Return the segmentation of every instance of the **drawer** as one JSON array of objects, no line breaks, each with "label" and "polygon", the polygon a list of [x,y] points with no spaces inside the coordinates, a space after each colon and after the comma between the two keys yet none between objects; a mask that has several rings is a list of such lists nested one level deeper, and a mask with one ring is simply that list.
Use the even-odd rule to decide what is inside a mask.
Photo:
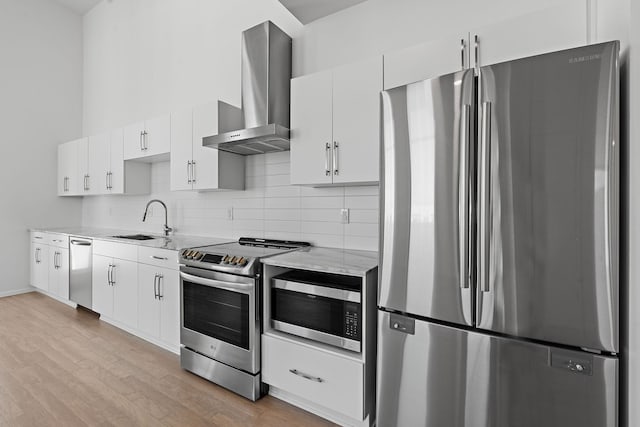
[{"label": "drawer", "polygon": [[55,233],[47,233],[47,242],[49,245],[61,248],[68,248],[69,244],[69,239],[68,235]]},{"label": "drawer", "polygon": [[93,254],[95,254],[137,262],[138,254],[138,245],[120,243],[101,240],[93,240]]},{"label": "drawer", "polygon": [[357,420],[363,420],[363,364],[325,352],[266,335],[262,335],[262,368],[263,382],[350,417]]},{"label": "drawer", "polygon": [[33,231],[31,233],[31,241],[35,243],[49,244],[48,243],[48,238],[47,233],[43,232]]},{"label": "drawer", "polygon": [[176,270],[179,268],[178,261],[178,252],[173,250],[140,246],[138,248],[138,257],[137,261],[140,263],[147,264],[170,269]]}]

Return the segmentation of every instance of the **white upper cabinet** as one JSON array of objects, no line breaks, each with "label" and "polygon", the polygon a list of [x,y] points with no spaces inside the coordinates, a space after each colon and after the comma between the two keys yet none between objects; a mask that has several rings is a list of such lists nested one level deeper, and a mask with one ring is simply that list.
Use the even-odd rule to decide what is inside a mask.
[{"label": "white upper cabinet", "polygon": [[480,66],[488,65],[524,57],[581,46],[588,43],[589,25],[587,0],[570,0],[556,6],[544,9],[492,25],[471,29],[470,34],[472,47],[471,51],[472,59],[472,64],[476,65],[475,36],[478,35],[478,46],[477,61]]},{"label": "white upper cabinet", "polygon": [[291,83],[291,183],[301,185],[326,185],[371,184],[379,181],[379,93],[382,89],[383,81],[382,57],[347,65],[336,69],[293,79]]},{"label": "white upper cabinet", "polygon": [[165,115],[127,126],[124,129],[124,160],[142,160],[146,161],[163,160],[167,160],[168,153],[170,152],[170,115]]},{"label": "white upper cabinet", "polygon": [[88,148],[88,185],[90,194],[107,194],[109,190],[110,152],[110,135],[107,133],[89,137]]},{"label": "white upper cabinet", "polygon": [[424,43],[384,54],[384,90],[452,73],[469,67],[469,34],[465,32],[445,38]]},{"label": "white upper cabinet", "polygon": [[58,196],[67,196],[78,195],[78,184],[82,182],[82,178],[79,182],[77,170],[78,164],[78,154],[76,140],[58,145],[58,171],[57,180]]},{"label": "white upper cabinet", "polygon": [[332,123],[333,119],[333,108],[332,91],[333,79],[332,72],[323,72],[292,79],[291,84],[291,115],[290,148],[291,184],[332,184],[331,158],[333,141]]},{"label": "white upper cabinet", "polygon": [[104,184],[106,189],[106,194],[148,194],[151,190],[151,164],[131,161],[124,161],[123,148],[124,150],[124,132],[122,128],[110,131],[108,144],[109,150],[107,158],[109,162],[106,172],[106,180]]},{"label": "white upper cabinet", "polygon": [[88,138],[85,137],[75,141],[77,153],[77,159],[76,180],[79,184],[77,190],[80,195],[90,194],[90,182],[89,159],[89,153]]},{"label": "white upper cabinet", "polygon": [[[219,102],[198,106],[191,110],[185,110],[171,114],[171,190],[214,190],[221,189],[244,190],[244,156],[216,150],[202,145],[202,139],[207,136],[215,135],[221,132],[241,128],[241,113],[239,109],[223,102]],[[226,124],[219,121],[221,116],[226,118]]]}]

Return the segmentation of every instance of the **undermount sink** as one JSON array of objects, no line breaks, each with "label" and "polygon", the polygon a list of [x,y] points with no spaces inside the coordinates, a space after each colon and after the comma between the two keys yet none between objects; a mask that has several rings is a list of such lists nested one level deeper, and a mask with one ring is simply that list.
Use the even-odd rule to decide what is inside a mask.
[{"label": "undermount sink", "polygon": [[134,234],[130,235],[116,235],[111,237],[123,239],[138,240],[140,241],[147,240],[157,239],[158,237],[148,235],[140,234]]}]

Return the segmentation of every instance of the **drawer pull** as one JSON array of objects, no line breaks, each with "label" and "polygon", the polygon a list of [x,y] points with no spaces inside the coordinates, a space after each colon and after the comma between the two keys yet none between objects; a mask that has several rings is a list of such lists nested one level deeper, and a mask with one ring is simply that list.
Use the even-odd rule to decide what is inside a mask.
[{"label": "drawer pull", "polygon": [[315,377],[305,373],[301,372],[296,369],[291,369],[288,371],[295,375],[299,376],[312,381],[320,383],[324,382],[324,380],[323,379],[319,377]]},{"label": "drawer pull", "polygon": [[150,258],[158,260],[168,260],[168,258],[166,257],[160,257],[155,255],[151,255]]}]

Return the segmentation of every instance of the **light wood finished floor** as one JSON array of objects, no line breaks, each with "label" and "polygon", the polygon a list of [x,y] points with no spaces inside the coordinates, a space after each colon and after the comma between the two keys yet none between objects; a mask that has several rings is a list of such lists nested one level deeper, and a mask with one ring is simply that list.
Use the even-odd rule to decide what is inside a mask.
[{"label": "light wood finished floor", "polygon": [[98,320],[96,316],[86,311],[74,309],[38,293],[30,293],[0,299],[0,425],[5,426],[274,426],[328,426],[333,424],[268,395],[255,403],[249,401],[181,369],[177,356]]}]

